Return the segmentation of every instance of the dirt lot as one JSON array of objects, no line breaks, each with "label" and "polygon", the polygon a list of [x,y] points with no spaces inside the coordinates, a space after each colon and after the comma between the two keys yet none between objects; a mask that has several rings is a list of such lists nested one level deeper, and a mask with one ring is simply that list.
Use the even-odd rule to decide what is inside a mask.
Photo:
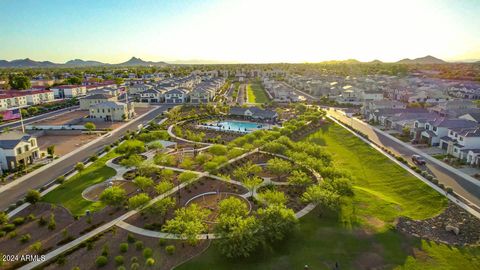
[{"label": "dirt lot", "polygon": [[[63,262],[57,260],[44,268],[47,270],[54,270],[62,269],[68,270],[78,266],[81,269],[97,269],[95,262],[96,258],[105,250],[107,251],[108,263],[100,269],[112,270],[117,269],[118,265],[123,265],[128,269],[134,269],[130,267],[136,259],[139,265],[139,269],[150,269],[165,270],[170,269],[194,257],[205,250],[210,244],[208,240],[203,240],[195,246],[190,246],[183,241],[175,240],[169,240],[161,242],[156,238],[152,238],[130,233],[130,243],[128,240],[128,232],[120,228],[115,227],[114,229],[107,232],[98,238],[88,244],[82,245],[80,248],[65,256]],[[151,248],[153,252],[152,257],[154,260],[154,265],[150,267],[145,265],[146,260],[142,254],[144,248]],[[174,246],[174,254],[169,254],[165,251],[165,247],[170,245]],[[126,251],[122,253],[119,247],[120,243],[127,243],[128,247]],[[116,263],[114,258],[119,255],[123,257],[123,263]],[[141,244],[142,248],[137,248],[135,244],[137,241]]]},{"label": "dirt lot", "polygon": [[88,111],[75,110],[77,111],[72,111],[58,116],[43,120],[39,121],[31,125],[58,125],[77,124],[81,119],[87,116],[88,116]]},{"label": "dirt lot", "polygon": [[51,145],[55,145],[55,154],[60,156],[64,155],[93,140],[99,136],[94,134],[83,134],[79,135],[47,135],[38,137],[37,140],[38,145],[42,150],[46,150],[47,147]]}]

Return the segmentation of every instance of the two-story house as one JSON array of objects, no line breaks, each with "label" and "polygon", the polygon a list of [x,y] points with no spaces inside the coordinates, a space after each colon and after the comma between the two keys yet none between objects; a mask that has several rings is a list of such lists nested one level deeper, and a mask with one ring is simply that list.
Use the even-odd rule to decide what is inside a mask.
[{"label": "two-story house", "polygon": [[477,126],[476,122],[464,119],[454,119],[442,118],[438,118],[434,120],[429,120],[424,122],[420,119],[414,122],[414,126],[416,134],[417,138],[413,138],[419,140],[419,142],[427,144],[431,146],[440,146],[440,139],[448,135],[450,129],[471,128]]},{"label": "two-story house", "polygon": [[36,138],[28,134],[15,131],[10,131],[8,132],[3,132],[0,136],[0,165],[1,169],[6,170],[13,170],[22,165],[27,166],[28,164],[32,164],[35,160],[39,158],[39,150]]},{"label": "two-story house", "polygon": [[176,103],[174,104],[181,103],[186,103],[187,101],[188,96],[188,92],[186,89],[182,88],[178,88],[170,90],[166,92],[165,92],[164,96],[165,100],[165,103]]},{"label": "two-story house", "polygon": [[440,143],[439,147],[447,151],[446,153],[453,156],[466,161],[469,150],[475,150],[480,149],[480,126],[473,126],[475,127],[463,128],[452,128],[448,130],[448,134],[440,139]]}]

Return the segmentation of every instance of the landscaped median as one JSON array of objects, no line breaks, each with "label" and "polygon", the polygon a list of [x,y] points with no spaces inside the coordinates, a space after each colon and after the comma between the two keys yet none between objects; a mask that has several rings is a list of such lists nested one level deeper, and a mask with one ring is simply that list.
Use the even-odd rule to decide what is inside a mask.
[{"label": "landscaped median", "polygon": [[248,103],[265,103],[269,101],[269,99],[260,81],[255,81],[251,83],[248,83],[246,87],[247,97]]}]

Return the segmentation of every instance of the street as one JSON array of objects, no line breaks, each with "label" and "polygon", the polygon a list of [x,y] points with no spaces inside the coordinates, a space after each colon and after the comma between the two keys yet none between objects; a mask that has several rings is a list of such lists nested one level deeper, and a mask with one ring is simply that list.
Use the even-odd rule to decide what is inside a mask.
[{"label": "street", "polygon": [[88,146],[84,149],[73,155],[66,157],[62,160],[48,168],[48,170],[44,170],[0,193],[2,199],[0,202],[0,209],[4,209],[21,199],[28,190],[38,188],[63,175],[70,171],[77,162],[82,162],[91,156],[97,153],[106,146],[111,144],[115,141],[123,136],[127,130],[137,130],[139,124],[143,124],[144,125],[172,106],[159,106],[159,107],[151,111],[141,118],[136,118],[129,122],[124,126],[113,132],[111,136],[103,137],[94,143]]},{"label": "street", "polygon": [[[475,206],[477,210],[480,209],[480,187],[466,179],[462,176],[451,171],[439,165],[427,160],[426,166],[430,171],[439,181],[441,183],[452,188],[455,192],[471,202]],[[369,139],[379,145],[388,148],[397,154],[403,156],[406,160],[410,161],[412,155],[417,153],[379,132],[369,125],[355,118],[348,117],[341,113],[330,108],[327,112],[327,114],[369,136]]]},{"label": "street", "polygon": [[[74,106],[70,107],[54,111],[39,115],[28,118],[23,120],[25,126],[26,125],[27,125],[35,122],[41,120],[52,117],[68,112],[72,110],[76,110],[80,107],[78,106]],[[6,123],[0,125],[0,129],[2,130],[6,128],[12,128],[10,129],[16,128],[21,126],[21,122],[19,119],[18,121]]]}]

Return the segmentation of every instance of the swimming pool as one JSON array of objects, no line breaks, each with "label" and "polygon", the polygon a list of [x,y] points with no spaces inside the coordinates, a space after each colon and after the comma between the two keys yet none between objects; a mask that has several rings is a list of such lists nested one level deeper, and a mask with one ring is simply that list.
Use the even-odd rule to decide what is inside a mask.
[{"label": "swimming pool", "polygon": [[256,123],[252,122],[240,121],[235,121],[228,120],[224,121],[212,122],[202,125],[202,127],[212,129],[228,131],[233,131],[245,133],[249,133],[260,129],[266,129],[271,128],[269,124]]}]

